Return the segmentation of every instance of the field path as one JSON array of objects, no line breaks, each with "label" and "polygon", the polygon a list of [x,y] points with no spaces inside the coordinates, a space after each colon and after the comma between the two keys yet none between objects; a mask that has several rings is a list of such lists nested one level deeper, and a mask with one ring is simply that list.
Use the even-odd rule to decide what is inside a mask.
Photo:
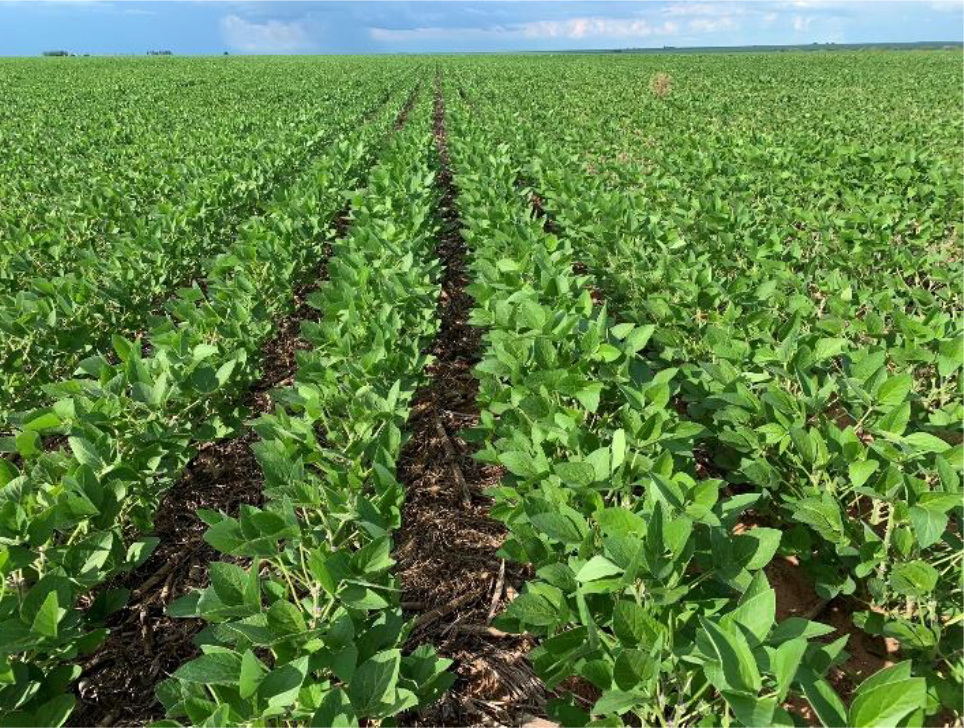
[{"label": "field path", "polygon": [[440,75],[435,77],[434,134],[439,164],[437,180],[441,223],[437,252],[445,268],[439,305],[440,329],[430,351],[435,360],[429,367],[430,382],[416,394],[408,424],[411,436],[399,456],[399,475],[407,490],[402,526],[397,536],[396,551],[404,605],[417,614],[409,646],[432,644],[442,656],[454,659],[458,681],[437,706],[419,716],[422,725],[520,724],[541,713],[546,691],[524,657],[533,644],[526,637],[502,634],[487,625],[521,586],[525,577],[519,568],[496,555],[506,536],[505,528],[489,516],[490,500],[482,494],[484,489],[498,484],[504,469],[472,460],[473,448],[459,437],[459,431],[478,423],[477,382],[471,371],[480,358],[482,330],[468,323],[472,300],[465,289],[469,283],[466,246],[462,239],[448,152],[444,102]]}]

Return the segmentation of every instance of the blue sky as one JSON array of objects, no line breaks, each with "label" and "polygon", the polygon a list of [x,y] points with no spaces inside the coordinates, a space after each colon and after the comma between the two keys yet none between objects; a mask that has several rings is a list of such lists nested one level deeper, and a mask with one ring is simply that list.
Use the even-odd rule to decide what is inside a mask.
[{"label": "blue sky", "polygon": [[719,45],[879,42],[964,39],[964,0],[891,2],[815,0],[767,1],[763,0],[569,1],[548,2],[473,0],[283,2],[275,1],[247,2],[131,2],[96,0],[0,0],[0,55],[36,55],[48,48],[95,54],[143,53],[150,49],[168,49],[179,54],[369,53],[376,52],[493,51]]}]

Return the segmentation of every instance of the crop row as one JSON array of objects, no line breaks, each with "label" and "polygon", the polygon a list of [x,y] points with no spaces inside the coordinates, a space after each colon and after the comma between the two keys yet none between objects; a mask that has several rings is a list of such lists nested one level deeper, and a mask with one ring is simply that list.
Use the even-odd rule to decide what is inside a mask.
[{"label": "crop row", "polygon": [[[44,403],[41,386],[73,371],[83,357],[106,353],[110,334],[137,335],[150,325],[151,319],[178,286],[189,285],[203,272],[210,259],[224,250],[241,223],[269,203],[276,189],[283,189],[293,174],[335,138],[356,123],[363,113],[375,113],[384,99],[377,91],[383,80],[377,75],[358,89],[348,87],[332,97],[322,128],[310,122],[263,144],[256,162],[249,158],[200,178],[181,198],[164,201],[145,215],[122,220],[97,246],[81,247],[64,269],[58,270],[58,258],[45,249],[30,252],[44,261],[40,269],[18,276],[16,264],[5,267],[13,274],[10,293],[0,296],[0,330],[4,334],[0,354],[0,412]],[[52,263],[54,270],[42,270]]]},{"label": "crop row", "polygon": [[386,108],[375,120],[338,140],[291,187],[278,194],[266,212],[242,226],[234,243],[213,262],[202,284],[181,291],[170,307],[170,316],[152,328],[146,353],[143,341],[113,336],[114,365],[103,356],[92,356],[81,362],[79,377],[45,386],[54,405],[19,415],[17,432],[1,441],[7,456],[0,464],[4,586],[0,602],[0,671],[4,676],[0,704],[10,721],[57,726],[67,718],[75,699],[64,690],[80,673],[72,661],[95,648],[107,635],[102,620],[126,601],[127,591],[100,587],[112,577],[135,568],[148,557],[157,539],[131,537],[149,530],[157,502],[195,452],[195,442],[229,434],[238,418],[238,397],[257,376],[259,347],[273,330],[273,321],[291,307],[296,283],[320,264],[332,222],[344,204],[343,190],[354,187],[381,142],[395,110]]},{"label": "crop row", "polygon": [[296,60],[252,73],[246,62],[212,63],[210,59],[146,60],[93,59],[54,63],[9,59],[0,64],[0,86],[8,103],[0,113],[0,187],[5,204],[0,216],[0,260],[17,252],[27,257],[4,267],[3,275],[22,274],[25,261],[37,274],[49,275],[73,261],[79,251],[103,247],[119,228],[127,228],[130,219],[148,215],[160,202],[177,203],[206,176],[241,167],[243,159],[270,151],[273,145],[326,125],[327,104],[355,90],[365,92],[375,78],[386,79],[385,71],[371,66],[359,73],[336,59],[324,64],[307,64]]},{"label": "crop row", "polygon": [[[646,354],[654,371],[678,370],[674,402],[687,419],[704,427],[697,440],[702,468],[736,488],[761,488],[764,496],[753,507],[753,521],[786,531],[777,558],[797,560],[820,604],[834,603],[846,609],[845,628],[859,642],[862,632],[913,662],[913,674],[927,680],[926,712],[961,711],[961,474],[962,362],[961,279],[959,170],[930,132],[912,143],[891,131],[878,134],[879,120],[870,114],[836,123],[854,127],[849,144],[812,149],[787,133],[797,153],[794,174],[786,174],[781,156],[764,165],[747,160],[756,147],[737,151],[730,166],[725,150],[706,152],[714,136],[703,134],[701,146],[647,158],[645,175],[632,163],[590,175],[584,167],[585,150],[611,144],[587,128],[580,133],[581,149],[539,135],[541,110],[533,110],[531,127],[511,119],[512,128],[527,130],[515,139],[544,206],[624,320],[657,326]],[[862,153],[852,145],[875,132],[877,145]],[[840,720],[840,710],[820,716],[826,724]],[[852,677],[837,688],[852,693]]]},{"label": "crop row", "polygon": [[[731,324],[747,310],[737,291],[758,291],[764,280],[717,292],[708,267],[726,265],[719,252],[695,253],[689,245],[626,236],[645,224],[646,199],[619,188],[608,196],[626,214],[610,218],[592,193],[605,185],[580,179],[563,200],[556,186],[540,186],[562,234],[547,234],[526,203],[529,193],[518,182],[577,163],[536,142],[536,125],[519,134],[519,109],[505,107],[504,96],[497,106],[455,116],[451,141],[461,207],[475,255],[475,323],[488,327],[486,356],[478,367],[483,420],[473,435],[483,446],[478,457],[508,468],[492,513],[511,528],[504,555],[534,567],[536,577],[499,622],[504,629],[529,631],[544,638],[532,657],[537,672],[551,688],[576,675],[600,692],[589,713],[568,700],[550,702],[550,715],[566,725],[585,724],[591,717],[617,723],[629,712],[644,724],[695,722],[713,714],[747,725],[794,724],[788,708],[802,698],[826,725],[877,725],[899,720],[920,720],[950,694],[945,672],[933,671],[934,640],[921,661],[906,661],[879,671],[851,692],[849,710],[830,685],[831,671],[846,660],[847,635],[826,643],[834,627],[797,617],[776,621],[776,595],[763,569],[779,554],[796,556],[827,572],[847,567],[922,605],[913,615],[937,630],[954,614],[931,600],[938,574],[911,539],[923,528],[931,540],[948,542],[931,561],[953,569],[955,552],[946,512],[960,505],[952,480],[927,497],[918,492],[883,512],[892,526],[878,538],[872,528],[846,525],[834,488],[812,474],[836,458],[872,476],[871,457],[882,450],[903,465],[940,468],[946,479],[956,478],[952,447],[929,433],[904,441],[865,443],[843,427],[828,447],[797,402],[825,407],[834,392],[815,375],[850,346],[843,338],[807,332],[799,321],[782,333],[806,352],[785,355],[805,368],[792,373],[795,388],[783,393],[769,382],[782,359],[778,350],[764,360],[766,376],[740,375],[731,352],[740,346],[733,331],[706,342],[719,348],[713,361],[694,366],[666,318],[644,308],[651,300],[693,291],[676,316],[698,327],[717,310]],[[805,444],[811,459],[793,465],[807,475],[799,491],[787,486],[785,472],[766,478],[736,477],[721,464],[708,470],[703,452],[725,455],[734,447],[723,432],[752,418],[734,411],[742,405],[773,423],[752,435],[783,453]],[[611,281],[655,280],[646,296],[634,299],[647,316],[619,305],[617,319],[593,303],[589,279],[572,271],[587,262],[607,297]],[[879,354],[853,357],[875,377],[860,415],[874,411],[873,392],[888,391],[887,412],[904,405],[910,377],[888,375]],[[919,524],[904,526],[904,552],[887,552],[901,516],[913,507]],[[819,585],[830,598],[849,587],[828,579]],[[682,249],[679,260],[662,260],[667,250]],[[736,268],[756,272],[731,251]],[[892,465],[881,474],[903,480]],[[669,270],[690,284],[667,279]],[[574,221],[572,208],[588,212]]]},{"label": "crop row", "polygon": [[263,720],[338,726],[385,719],[432,701],[452,683],[447,666],[428,646],[402,655],[409,627],[401,612],[392,556],[392,532],[399,527],[404,491],[394,472],[411,399],[429,361],[424,349],[438,330],[439,264],[434,256],[436,192],[424,94],[404,129],[395,134],[364,188],[353,199],[348,236],[334,242],[326,281],[308,298],[319,319],[302,323],[302,335],[310,347],[299,355],[295,383],[275,393],[276,410],[252,423],[260,438],[253,448],[264,475],[265,508],[243,507],[238,519],[219,513],[202,513],[209,527],[204,539],[231,560],[210,564],[211,585],[178,600],[169,610],[176,616],[202,618],[212,624],[199,641],[204,654],[180,667],[157,691],[171,719],[189,719],[192,724],[256,724]]}]

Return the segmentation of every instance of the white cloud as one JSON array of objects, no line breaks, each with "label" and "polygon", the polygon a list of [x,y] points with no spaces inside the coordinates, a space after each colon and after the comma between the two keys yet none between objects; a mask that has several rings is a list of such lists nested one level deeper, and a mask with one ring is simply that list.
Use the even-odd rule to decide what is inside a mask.
[{"label": "white cloud", "polygon": [[738,23],[728,16],[724,16],[716,19],[700,18],[689,21],[688,27],[691,31],[699,33],[710,33],[730,31],[736,31],[739,27]]},{"label": "white cloud", "polygon": [[688,2],[670,5],[663,9],[663,14],[669,16],[717,15],[721,12],[730,12],[737,9],[736,6],[730,5],[729,6],[709,3]]},{"label": "white cloud", "polygon": [[841,3],[830,0],[793,0],[784,4],[790,7],[798,9],[812,9],[831,8],[835,6],[839,6]]},{"label": "white cloud", "polygon": [[245,53],[269,54],[278,53],[290,53],[308,50],[311,46],[310,39],[303,26],[298,22],[287,22],[272,20],[262,23],[250,22],[236,15],[230,15],[220,18],[220,28],[223,39],[232,49]]},{"label": "white cloud", "polygon": [[478,39],[571,39],[575,40],[595,38],[636,38],[654,35],[673,35],[679,32],[679,24],[671,20],[654,24],[644,19],[634,18],[578,17],[564,20],[552,20],[532,21],[508,26],[500,25],[483,28],[424,27],[411,29],[370,28],[369,32],[372,39],[377,41],[399,43],[426,41],[447,41],[454,42]]},{"label": "white cloud", "polygon": [[391,29],[376,27],[369,28],[369,35],[373,40],[390,43],[407,43],[423,41],[464,41],[473,39],[492,38],[511,36],[511,31],[501,26],[488,27],[490,28],[446,27],[420,27],[408,29]]},{"label": "white cloud", "polygon": [[964,9],[964,0],[945,0],[941,1],[933,2],[929,5],[931,9],[937,12],[957,12]]},{"label": "white cloud", "polygon": [[796,15],[793,19],[793,29],[798,32],[802,32],[807,30],[813,20],[813,16],[806,16]]},{"label": "white cloud", "polygon": [[595,37],[609,37],[616,38],[643,37],[651,35],[672,35],[678,32],[679,25],[671,20],[655,25],[644,19],[631,19],[592,17],[580,17],[566,20],[552,21],[537,21],[526,23],[521,26],[523,36],[531,38],[554,38],[558,37],[576,39]]}]

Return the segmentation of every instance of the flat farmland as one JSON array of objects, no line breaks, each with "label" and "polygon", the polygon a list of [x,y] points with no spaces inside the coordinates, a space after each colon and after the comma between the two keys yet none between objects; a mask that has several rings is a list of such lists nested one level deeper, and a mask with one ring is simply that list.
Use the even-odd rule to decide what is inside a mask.
[{"label": "flat farmland", "polygon": [[228,725],[889,726],[961,725],[964,673],[962,444],[964,340],[964,97],[957,51],[820,52],[223,58],[57,58],[0,60],[0,696],[0,725]]}]

